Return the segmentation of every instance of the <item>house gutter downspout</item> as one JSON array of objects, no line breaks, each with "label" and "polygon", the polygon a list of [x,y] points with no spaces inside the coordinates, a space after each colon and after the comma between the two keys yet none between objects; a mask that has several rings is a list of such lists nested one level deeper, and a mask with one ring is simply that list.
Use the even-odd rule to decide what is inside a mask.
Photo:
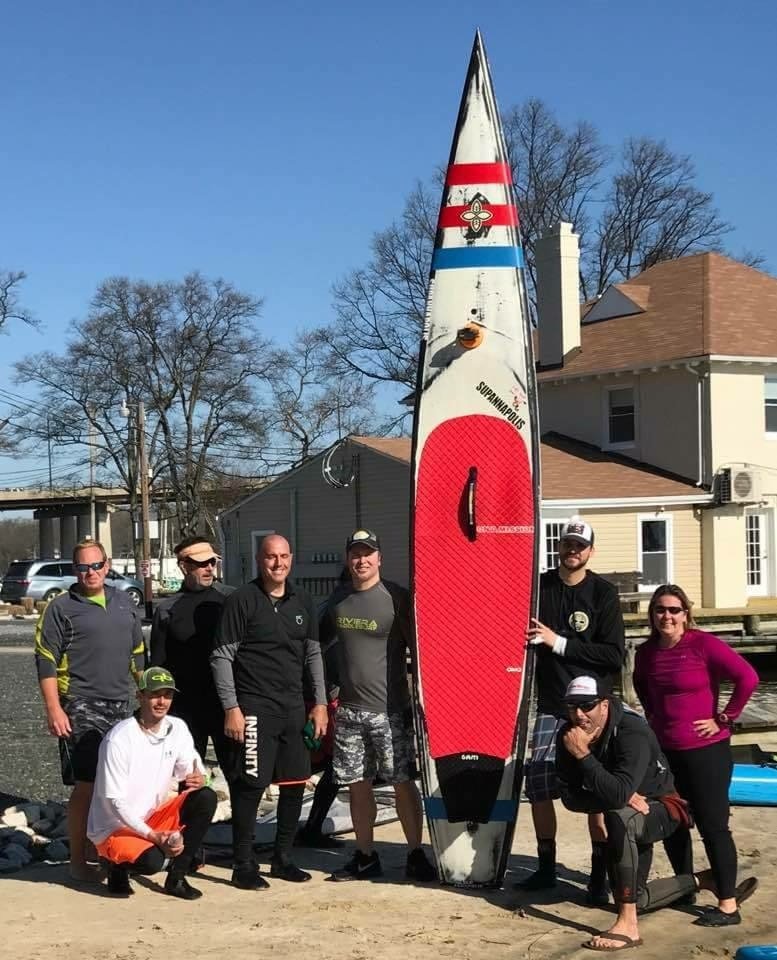
[{"label": "house gutter downspout", "polygon": [[698,447],[697,451],[698,461],[698,476],[694,486],[699,487],[703,486],[705,472],[704,451],[704,437],[703,430],[704,426],[703,407],[703,383],[709,372],[702,369],[700,373],[698,369],[699,363],[685,363],[685,369],[697,378],[697,429]]}]

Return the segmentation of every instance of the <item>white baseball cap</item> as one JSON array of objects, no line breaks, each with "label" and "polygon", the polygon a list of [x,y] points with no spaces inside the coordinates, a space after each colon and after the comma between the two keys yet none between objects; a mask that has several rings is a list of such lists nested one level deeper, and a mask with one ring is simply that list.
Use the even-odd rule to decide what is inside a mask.
[{"label": "white baseball cap", "polygon": [[601,689],[599,682],[595,678],[588,676],[581,676],[572,680],[567,687],[564,697],[564,702],[571,705],[604,699],[605,695]]},{"label": "white baseball cap", "polygon": [[588,547],[594,545],[594,532],[591,526],[580,517],[572,517],[562,526],[560,534],[560,539],[573,539],[583,544]]}]

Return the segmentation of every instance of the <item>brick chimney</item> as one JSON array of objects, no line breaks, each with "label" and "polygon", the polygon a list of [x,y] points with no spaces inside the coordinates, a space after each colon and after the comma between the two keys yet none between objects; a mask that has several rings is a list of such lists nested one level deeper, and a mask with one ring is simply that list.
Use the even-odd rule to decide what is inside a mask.
[{"label": "brick chimney", "polygon": [[538,361],[541,366],[560,366],[570,351],[580,346],[579,251],[579,237],[574,234],[570,223],[560,222],[546,232],[536,244],[535,252],[537,271],[537,305],[539,342]]}]

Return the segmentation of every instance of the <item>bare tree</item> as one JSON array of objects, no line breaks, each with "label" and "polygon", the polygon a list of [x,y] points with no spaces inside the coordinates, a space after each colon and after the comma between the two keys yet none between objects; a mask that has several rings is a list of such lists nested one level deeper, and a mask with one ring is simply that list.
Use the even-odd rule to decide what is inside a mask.
[{"label": "bare tree", "polygon": [[418,184],[408,198],[401,219],[373,237],[371,259],[367,266],[353,272],[333,287],[335,319],[330,326],[319,331],[319,337],[328,343],[334,368],[341,372],[350,371],[376,381],[412,385],[415,379],[417,346],[423,321],[430,260],[434,240],[439,203],[423,185]]},{"label": "bare tree", "polygon": [[266,365],[257,348],[260,338],[252,324],[259,314],[261,301],[239,292],[223,280],[209,281],[194,273],[181,282],[150,284],[117,277],[102,283],[93,299],[87,319],[75,325],[63,354],[44,353],[25,358],[17,364],[17,379],[42,387],[42,406],[57,413],[51,424],[60,445],[85,444],[90,427],[96,441],[93,446],[98,474],[117,479],[127,488],[133,520],[138,516],[138,469],[135,424],[120,417],[119,407],[126,398],[132,411],[142,399],[147,411],[147,449],[152,479],[160,497],[171,504],[181,532],[212,528],[212,518],[205,505],[205,490],[214,483],[213,463],[228,464],[231,456],[242,460],[244,451],[255,448],[257,460],[267,424],[258,407],[256,390]]},{"label": "bare tree", "polygon": [[734,228],[721,219],[713,204],[712,195],[695,187],[696,171],[690,157],[674,154],[664,142],[641,138],[627,140],[623,148],[619,167],[614,174],[595,233],[595,241],[585,247],[585,269],[583,275],[583,294],[585,299],[600,293],[614,281],[627,279],[662,261],[680,257],[688,253],[721,249],[723,239]]},{"label": "bare tree", "polygon": [[314,330],[299,333],[289,348],[275,351],[271,358],[267,379],[273,399],[272,427],[290,444],[291,465],[297,465],[334,440],[348,434],[365,432],[375,417],[373,400],[374,386],[365,376],[350,367],[335,363],[323,340]]},{"label": "bare tree", "polygon": [[26,278],[26,274],[21,271],[0,270],[0,331],[3,331],[7,322],[14,320],[20,321],[31,326],[38,326],[39,322],[28,309],[21,305],[19,297],[19,286]]},{"label": "bare tree", "polygon": [[564,129],[546,105],[541,100],[531,99],[507,112],[504,122],[504,128],[511,164],[525,254],[528,293],[532,304],[536,305],[536,285],[535,244],[544,232],[560,221],[570,222],[581,240],[581,247],[585,248],[592,219],[592,209],[611,153],[601,142],[599,133],[590,123],[579,121],[568,130]]}]

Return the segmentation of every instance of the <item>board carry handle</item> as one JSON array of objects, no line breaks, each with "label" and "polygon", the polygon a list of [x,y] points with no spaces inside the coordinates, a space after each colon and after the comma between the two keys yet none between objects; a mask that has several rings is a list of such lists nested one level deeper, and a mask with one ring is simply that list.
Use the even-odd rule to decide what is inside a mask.
[{"label": "board carry handle", "polygon": [[468,537],[471,542],[475,541],[477,537],[476,514],[476,499],[477,479],[478,469],[474,466],[469,469],[467,485],[467,529]]}]

